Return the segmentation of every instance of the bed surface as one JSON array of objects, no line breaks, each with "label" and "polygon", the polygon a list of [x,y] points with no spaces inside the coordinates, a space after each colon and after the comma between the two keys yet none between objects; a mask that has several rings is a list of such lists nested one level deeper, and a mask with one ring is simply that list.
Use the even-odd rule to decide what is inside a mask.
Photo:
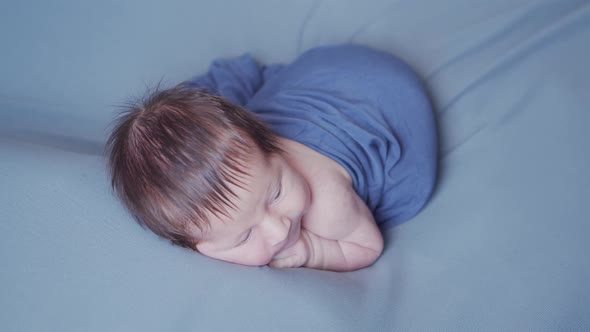
[{"label": "bed surface", "polygon": [[[72,1],[20,1],[0,5],[0,188],[0,331],[210,331],[259,330],[375,331],[474,330],[501,331],[582,331],[590,329],[590,241],[590,154],[588,150],[590,114],[590,2],[569,0],[422,1],[205,1],[193,2],[176,0],[164,3],[137,1],[105,1],[92,4]],[[429,205],[412,220],[386,232],[386,252],[371,268],[349,273],[245,267],[219,262],[170,245],[138,227],[111,193],[101,152],[114,106],[159,81],[173,84],[205,70],[211,59],[250,52],[264,63],[288,62],[310,47],[347,42],[363,44],[397,54],[422,74],[436,108],[440,145],[440,179]]]}]

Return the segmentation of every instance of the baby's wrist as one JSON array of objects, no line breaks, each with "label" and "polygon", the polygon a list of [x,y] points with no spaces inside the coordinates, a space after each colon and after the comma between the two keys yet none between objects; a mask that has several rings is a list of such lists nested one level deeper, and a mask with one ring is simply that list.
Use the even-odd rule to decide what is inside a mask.
[{"label": "baby's wrist", "polygon": [[305,245],[306,255],[306,259],[303,266],[307,267],[311,267],[313,268],[317,266],[318,255],[317,255],[316,251],[318,244],[316,240],[317,236],[305,229],[302,229],[301,236],[303,241]]}]

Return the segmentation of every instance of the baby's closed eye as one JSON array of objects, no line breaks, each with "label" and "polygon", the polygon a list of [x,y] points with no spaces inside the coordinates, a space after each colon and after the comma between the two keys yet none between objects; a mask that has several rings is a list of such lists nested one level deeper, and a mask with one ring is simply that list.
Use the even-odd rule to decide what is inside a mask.
[{"label": "baby's closed eye", "polygon": [[272,201],[277,201],[281,196],[283,192],[282,187],[282,181],[280,181],[275,193],[274,200]]},{"label": "baby's closed eye", "polygon": [[243,245],[248,242],[248,241],[251,237],[252,233],[252,228],[250,228],[241,238],[241,239],[237,244],[235,247],[237,247]]}]

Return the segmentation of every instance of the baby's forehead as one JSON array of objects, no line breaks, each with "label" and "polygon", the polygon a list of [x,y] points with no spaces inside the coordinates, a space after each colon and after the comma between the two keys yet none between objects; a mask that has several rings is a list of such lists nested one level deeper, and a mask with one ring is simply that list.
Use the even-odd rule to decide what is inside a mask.
[{"label": "baby's forehead", "polygon": [[[274,176],[273,153],[265,154],[254,144],[227,158],[222,166],[212,173],[210,192],[202,203],[199,219],[203,222],[197,222],[197,226],[204,225],[210,225],[212,229],[230,226],[237,223],[241,216],[250,214],[253,206],[259,203],[269,186]],[[200,237],[209,233],[204,226]]]},{"label": "baby's forehead", "polygon": [[227,201],[215,211],[209,211],[207,214],[212,225],[219,225],[224,228],[239,224],[241,220],[248,216],[255,214],[256,210],[263,202],[275,176],[270,158],[263,156],[261,152],[258,156],[254,155],[253,158],[248,158],[240,163],[241,171],[236,174],[234,179],[225,183],[224,186],[229,191],[227,194]]},{"label": "baby's forehead", "polygon": [[249,205],[254,204],[257,199],[258,201],[258,196],[263,194],[266,190],[273,176],[273,172],[271,167],[267,160],[251,160],[244,162],[242,170],[233,183],[226,183],[227,187],[234,193],[230,200],[233,210],[244,208],[244,205]]},{"label": "baby's forehead", "polygon": [[272,167],[272,160],[276,157],[277,153],[272,153],[264,154],[258,147],[254,146],[248,150],[238,154],[240,155],[230,161],[232,163],[231,167],[236,169],[238,174],[247,185],[254,185],[268,177],[270,175],[270,171]]}]

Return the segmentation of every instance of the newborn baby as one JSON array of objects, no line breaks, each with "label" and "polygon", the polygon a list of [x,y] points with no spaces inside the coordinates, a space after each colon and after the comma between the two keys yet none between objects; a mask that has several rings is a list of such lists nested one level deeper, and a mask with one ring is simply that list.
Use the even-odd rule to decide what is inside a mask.
[{"label": "newborn baby", "polygon": [[247,265],[270,265],[276,267],[306,267],[337,271],[351,271],[371,265],[383,251],[383,241],[379,228],[397,225],[417,214],[430,197],[436,177],[436,134],[431,106],[419,80],[407,66],[392,55],[360,46],[344,45],[317,48],[307,51],[289,65],[259,66],[249,55],[215,61],[207,73],[169,89],[153,91],[144,100],[133,105],[119,118],[107,144],[113,188],[140,224],[176,244],[190,248],[212,258]]}]

